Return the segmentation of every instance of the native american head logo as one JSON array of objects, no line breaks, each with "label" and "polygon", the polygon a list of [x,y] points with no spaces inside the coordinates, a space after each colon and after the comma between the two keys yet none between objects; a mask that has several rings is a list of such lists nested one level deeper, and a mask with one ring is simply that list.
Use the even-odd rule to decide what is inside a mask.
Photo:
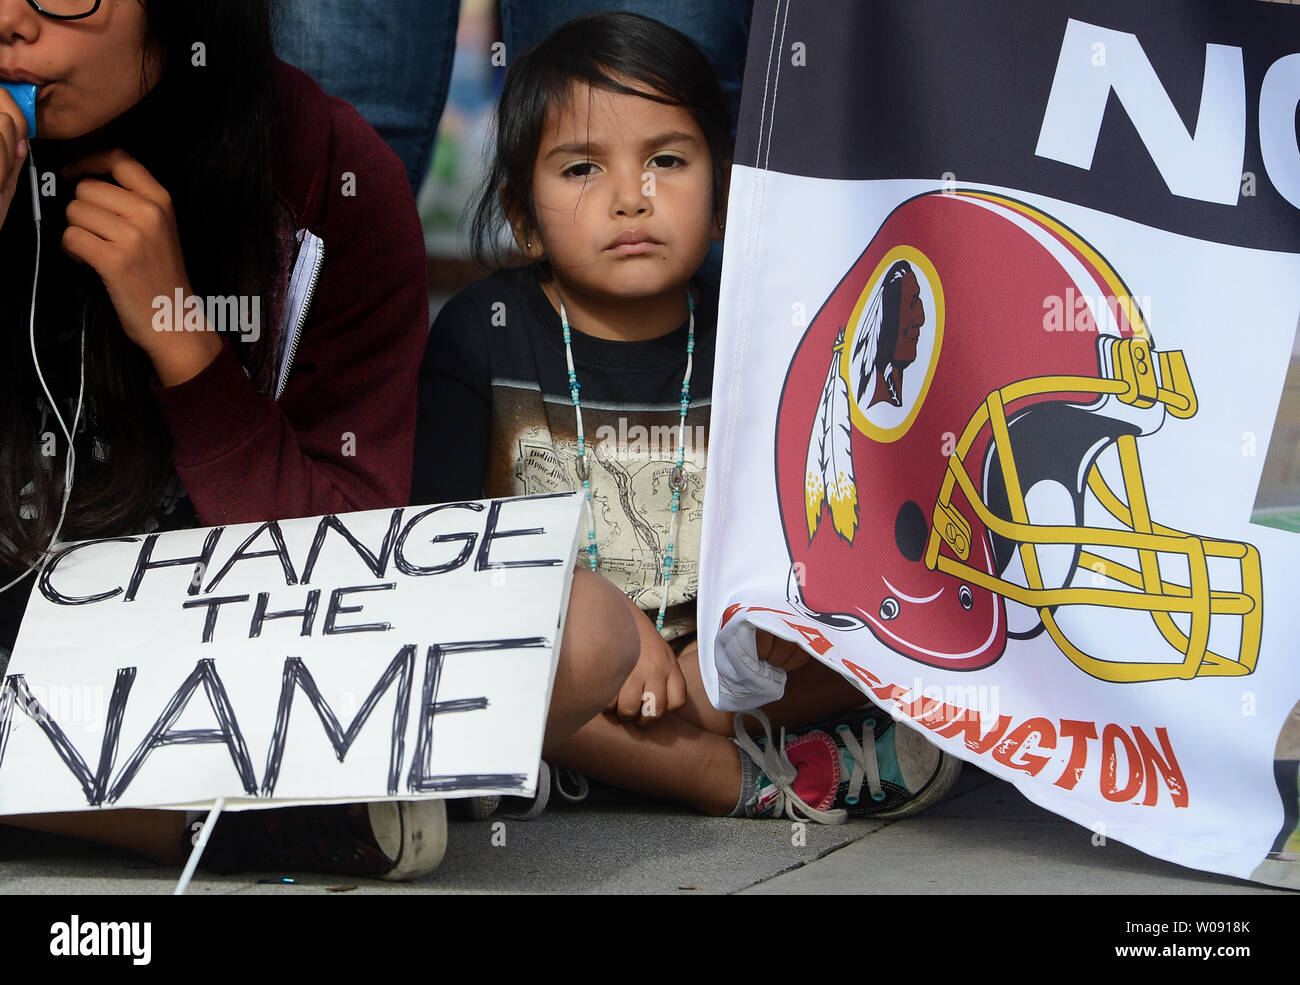
[{"label": "native american head logo", "polygon": [[928,389],[942,337],[943,302],[936,275],[928,259],[914,249],[901,247],[891,250],[870,277],[828,354],[828,367],[815,422],[809,437],[806,470],[806,509],[810,537],[815,533],[826,505],[835,529],[851,542],[857,525],[857,494],[851,448],[853,427],[888,442],[906,433]]}]

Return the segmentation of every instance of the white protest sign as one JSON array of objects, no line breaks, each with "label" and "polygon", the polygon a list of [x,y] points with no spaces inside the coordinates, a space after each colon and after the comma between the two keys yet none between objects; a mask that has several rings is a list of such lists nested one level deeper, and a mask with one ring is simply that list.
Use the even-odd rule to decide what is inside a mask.
[{"label": "white protest sign", "polygon": [[226,798],[227,810],[305,802],[341,802],[497,793],[532,793],[577,547],[581,501],[575,494],[555,494],[130,536],[68,545],[48,560],[35,587],[0,694],[0,815],[116,807],[184,807]]}]

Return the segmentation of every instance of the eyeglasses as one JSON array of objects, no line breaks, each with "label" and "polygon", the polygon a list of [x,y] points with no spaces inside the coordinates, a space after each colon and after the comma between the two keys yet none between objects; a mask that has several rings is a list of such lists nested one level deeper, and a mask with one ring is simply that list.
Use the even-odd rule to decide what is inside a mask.
[{"label": "eyeglasses", "polygon": [[101,5],[102,0],[43,0],[39,2],[35,0],[28,0],[29,4],[39,13],[50,18],[60,20],[73,20],[87,18],[97,12]]}]

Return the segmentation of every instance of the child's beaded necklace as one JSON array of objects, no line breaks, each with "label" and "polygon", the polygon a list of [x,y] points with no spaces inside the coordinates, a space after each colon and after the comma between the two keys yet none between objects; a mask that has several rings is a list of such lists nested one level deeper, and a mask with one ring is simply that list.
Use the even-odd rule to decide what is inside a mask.
[{"label": "child's beaded necklace", "polygon": [[[671,474],[670,486],[672,490],[670,530],[669,540],[661,564],[663,576],[663,595],[656,620],[656,629],[662,632],[668,596],[668,589],[676,567],[674,553],[678,527],[681,494],[685,486],[685,429],[690,400],[690,381],[692,372],[695,332],[694,301],[688,290],[687,297],[689,318],[686,367],[683,379],[680,398],[681,414],[676,462]],[[593,572],[597,570],[599,554],[596,538],[590,476],[580,400],[580,385],[576,376],[571,346],[571,330],[563,300],[557,298],[562,323],[570,392],[575,410],[577,433],[576,468],[583,488],[589,525],[587,553],[589,566]]]}]

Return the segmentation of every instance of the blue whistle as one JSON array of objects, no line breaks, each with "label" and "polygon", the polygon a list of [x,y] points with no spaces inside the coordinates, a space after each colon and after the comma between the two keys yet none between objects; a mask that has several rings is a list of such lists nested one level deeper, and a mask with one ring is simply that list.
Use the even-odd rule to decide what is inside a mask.
[{"label": "blue whistle", "polygon": [[36,134],[36,109],[37,85],[22,83],[0,82],[0,86],[12,96],[26,119],[29,138],[34,138]]}]

